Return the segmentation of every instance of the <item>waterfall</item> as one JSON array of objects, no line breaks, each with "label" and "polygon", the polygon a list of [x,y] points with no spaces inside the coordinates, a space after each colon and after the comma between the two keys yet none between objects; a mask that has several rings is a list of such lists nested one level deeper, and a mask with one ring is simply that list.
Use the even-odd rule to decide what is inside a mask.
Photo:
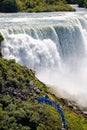
[{"label": "waterfall", "polygon": [[3,31],[2,30],[3,37],[4,35],[5,40],[2,46],[3,47],[2,52],[3,56],[8,59],[16,59],[17,62],[21,64],[36,70],[40,71],[41,68],[48,68],[49,66],[51,67],[58,66],[60,62],[60,58],[58,50],[58,47],[56,45],[58,41],[58,39],[56,35],[56,33],[54,29],[50,27],[44,28],[30,28],[26,27],[28,28],[21,28],[18,30],[13,28]]},{"label": "waterfall", "polygon": [[[37,77],[42,81],[51,86],[57,91],[64,92],[66,97],[67,94],[75,97],[76,100],[83,105],[87,106],[87,78],[86,80],[87,74],[87,16],[85,15],[79,14],[76,15],[72,14],[74,13],[70,14],[65,13],[63,17],[62,14],[53,13],[52,17],[48,14],[49,16],[42,14],[38,15],[36,14],[35,13],[33,18],[29,15],[26,19],[26,15],[22,14],[20,15],[18,14],[16,19],[16,15],[7,17],[5,22],[3,22],[3,17],[5,16],[2,16],[0,29],[1,34],[3,35],[4,39],[3,43],[1,44],[3,57],[9,59],[15,59],[17,63],[19,63],[22,65],[26,66],[35,70],[36,72]],[[82,100],[82,94],[86,97],[84,103]],[[19,16],[24,15],[24,19]]]}]

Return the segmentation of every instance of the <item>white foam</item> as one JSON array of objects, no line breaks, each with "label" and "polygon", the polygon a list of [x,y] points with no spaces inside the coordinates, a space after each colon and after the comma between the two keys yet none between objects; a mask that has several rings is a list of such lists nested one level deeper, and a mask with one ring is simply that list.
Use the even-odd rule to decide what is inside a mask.
[{"label": "white foam", "polygon": [[[5,39],[3,43],[2,44],[2,51],[3,57],[7,58],[8,59],[13,59],[13,58],[19,63],[28,67],[32,68],[36,70],[37,77],[42,81],[50,86],[51,86],[59,93],[66,93],[70,96],[66,96],[75,99],[79,103],[84,106],[87,106],[87,29],[86,31],[87,21],[85,13],[84,15],[77,13],[54,13],[50,14],[48,13],[44,13],[42,14],[34,14],[34,17],[32,18],[32,15],[27,14],[25,15],[24,14],[18,14],[18,16],[15,20],[16,13],[13,18],[9,15],[10,19],[6,18],[7,21],[5,21],[5,15],[4,17],[4,21],[6,22],[1,22],[0,29],[1,27],[1,32]],[[21,18],[22,15],[25,17]],[[85,97],[85,99],[82,98]],[[40,19],[41,16],[41,21]],[[27,23],[26,25],[24,24]]]}]

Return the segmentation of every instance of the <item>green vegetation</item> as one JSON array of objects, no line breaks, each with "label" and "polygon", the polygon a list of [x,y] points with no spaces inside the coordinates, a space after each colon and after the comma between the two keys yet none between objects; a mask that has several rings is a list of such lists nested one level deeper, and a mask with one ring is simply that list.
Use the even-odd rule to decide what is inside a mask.
[{"label": "green vegetation", "polygon": [[36,102],[37,103],[33,103],[29,100],[28,99],[25,103],[25,101],[21,101],[17,99],[13,98],[13,100],[10,96],[6,95],[8,96],[4,96],[0,97],[1,106],[0,113],[1,113],[0,116],[0,130],[30,130],[54,130],[52,129],[59,130],[61,127],[61,123],[60,116],[55,109],[51,107],[48,105],[40,105]]},{"label": "green vegetation", "polygon": [[0,43],[4,40],[3,36],[0,34]]},{"label": "green vegetation", "polygon": [[68,128],[71,130],[86,130],[87,128],[87,120],[82,117],[83,116],[78,115],[75,113],[71,111],[65,110],[65,114],[67,121]]},{"label": "green vegetation", "polygon": [[76,4],[77,2],[77,0],[68,0],[66,1],[70,4]]},{"label": "green vegetation", "polygon": [[13,12],[17,12],[18,11],[18,7],[16,1],[17,0],[0,0],[0,12],[7,12],[8,13]]},{"label": "green vegetation", "polygon": [[75,11],[75,9],[74,9],[69,5],[67,4],[66,0],[0,0],[0,12],[8,12],[6,13],[13,12],[19,12],[17,11],[26,12],[42,12],[57,11]]},{"label": "green vegetation", "polygon": [[45,85],[39,81],[39,80],[35,78],[35,72],[30,69],[30,71],[28,68],[21,66],[20,65],[15,63],[15,60],[10,60],[8,61],[4,59],[4,61],[1,57],[0,60],[0,90],[3,90],[9,87],[11,87],[15,89],[17,88],[20,89],[24,90],[28,88],[27,87],[31,85],[31,83],[35,86],[41,87],[39,88],[45,91],[46,89]]},{"label": "green vegetation", "polygon": [[[60,116],[57,111],[52,107],[48,105],[43,104],[43,105],[38,104],[37,100],[38,96],[43,95],[44,95],[47,93],[47,89],[45,85],[38,80],[35,76],[35,72],[30,69],[30,70],[27,68],[15,63],[15,61],[13,60],[8,61],[2,58],[0,58],[0,130],[17,130],[21,129],[22,130],[48,130],[46,129],[51,130],[55,129],[56,130],[60,130],[61,126],[61,120]],[[36,88],[40,90],[40,93],[37,93]]]},{"label": "green vegetation", "polygon": [[87,0],[84,0],[84,7],[87,8]]},{"label": "green vegetation", "polygon": [[19,12],[17,11],[22,12],[44,12],[59,11],[74,11],[76,10],[72,8],[69,4],[78,4],[80,8],[81,7],[86,7],[87,9],[87,0],[0,0],[0,12],[6,12],[8,13]]},{"label": "green vegetation", "polygon": [[70,4],[78,4],[80,6],[78,7],[83,7],[87,8],[87,0],[68,0],[66,1]]},{"label": "green vegetation", "polygon": [[[0,33],[0,48],[1,46],[1,43],[4,39]],[[0,49],[0,57],[2,57],[1,50],[1,48]]]},{"label": "green vegetation", "polygon": [[87,8],[87,0],[78,0],[78,3],[79,7],[83,7]]},{"label": "green vegetation", "polygon": [[24,11],[31,12],[42,12],[57,11],[72,11],[75,9],[73,9],[67,4],[65,0],[35,0],[37,1],[31,0],[26,0],[24,3],[24,8],[23,6]]}]

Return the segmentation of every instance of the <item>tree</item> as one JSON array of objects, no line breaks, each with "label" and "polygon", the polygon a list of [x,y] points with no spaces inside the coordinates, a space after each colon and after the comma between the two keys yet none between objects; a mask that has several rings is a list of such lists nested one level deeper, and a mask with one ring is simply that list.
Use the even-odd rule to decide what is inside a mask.
[{"label": "tree", "polygon": [[87,9],[87,0],[84,0],[84,5]]},{"label": "tree", "polygon": [[84,0],[78,0],[78,3],[79,7],[83,7],[84,5]]},{"label": "tree", "polygon": [[68,0],[66,1],[70,4],[76,4],[77,2],[77,0]]},{"label": "tree", "polygon": [[17,12],[18,10],[18,9],[17,5],[16,0],[0,0],[0,12],[5,12],[9,13],[12,12]]},{"label": "tree", "polygon": [[49,4],[53,4],[55,0],[44,0],[45,3]]}]

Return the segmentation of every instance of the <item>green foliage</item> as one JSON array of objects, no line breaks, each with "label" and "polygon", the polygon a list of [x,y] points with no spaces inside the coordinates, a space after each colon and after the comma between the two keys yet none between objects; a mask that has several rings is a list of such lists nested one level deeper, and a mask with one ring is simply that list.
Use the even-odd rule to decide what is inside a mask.
[{"label": "green foliage", "polygon": [[77,2],[77,0],[68,0],[66,1],[70,4],[76,4]]},{"label": "green foliage", "polygon": [[74,9],[69,5],[67,4],[78,4],[80,8],[81,7],[86,7],[87,9],[87,0],[0,0],[0,12],[15,12],[20,11],[24,12],[22,11],[29,12],[42,12],[57,11],[75,11],[75,9]]},{"label": "green foliage", "polygon": [[78,0],[78,3],[79,7],[83,7],[84,5],[84,0]]},{"label": "green foliage", "polygon": [[2,57],[1,48],[0,49],[0,57]]},{"label": "green foliage", "polygon": [[37,3],[33,0],[26,0],[25,2],[25,6],[26,10],[28,8],[34,8],[35,7]]},{"label": "green foliage", "polygon": [[3,108],[3,109],[9,105],[12,101],[11,97],[8,95],[6,96],[2,96],[4,97],[0,96],[0,103],[2,104]]},{"label": "green foliage", "polygon": [[44,0],[45,3],[50,4],[54,4],[54,0]]},{"label": "green foliage", "polygon": [[87,8],[87,0],[78,0],[77,2],[79,6],[79,7],[83,7]]},{"label": "green foliage", "polygon": [[3,113],[2,108],[2,104],[0,102],[0,117],[1,117]]},{"label": "green foliage", "polygon": [[67,121],[68,128],[71,130],[86,130],[87,128],[87,120],[81,116],[76,114],[77,113],[72,112],[68,110],[66,110],[65,114]]},{"label": "green foliage", "polygon": [[0,12],[8,12],[6,13],[13,12],[21,11],[30,12],[39,12],[54,11],[69,11],[67,10],[71,11],[75,11],[74,10],[69,4],[68,6],[66,0],[0,0]]},{"label": "green foliage", "polygon": [[66,1],[70,4],[78,4],[80,6],[78,7],[83,7],[87,8],[87,0],[68,0]]},{"label": "green foliage", "polygon": [[84,7],[87,8],[87,0],[84,0]]},{"label": "green foliage", "polygon": [[[4,39],[2,35],[0,33],[0,45],[1,47],[1,43]],[[0,57],[2,57],[1,48],[0,49]]]},{"label": "green foliage", "polygon": [[31,12],[43,12],[58,11],[74,11],[76,10],[72,8],[68,5],[67,4],[66,0],[39,0],[41,1],[37,0],[35,1],[33,0],[26,0],[24,3],[24,11]]},{"label": "green foliage", "polygon": [[[30,101],[21,101],[17,99],[14,98],[10,103],[10,100],[7,96],[9,104],[5,106],[3,110],[1,111],[3,111],[0,118],[0,130],[10,130],[8,129],[13,130],[20,130],[18,129],[25,130],[48,130],[46,129],[50,130],[54,130],[52,129],[59,130],[61,127],[61,120],[60,116],[56,110],[52,107],[48,105],[41,105],[37,103],[33,103]],[[6,97],[2,96],[1,98],[0,96],[0,102],[2,106],[4,106],[4,102],[6,102]],[[3,103],[2,101],[3,99]]]},{"label": "green foliage", "polygon": [[[18,99],[14,98],[11,98],[11,97],[7,95],[7,96],[2,95],[1,97],[0,95],[0,130],[20,130],[18,129],[23,130],[60,130],[61,126],[61,118],[59,114],[55,108],[50,106],[51,105],[43,104],[38,104],[37,102],[35,103],[30,100],[22,101]],[[66,108],[64,108],[64,112],[66,117],[67,122],[67,126],[68,130],[86,130],[87,128],[87,120],[81,116],[73,112]]]},{"label": "green foliage", "polygon": [[0,12],[8,12],[6,13],[13,12],[17,12],[18,10],[17,3],[16,5],[16,0],[0,0]]},{"label": "green foliage", "polygon": [[4,39],[2,35],[0,33],[0,41],[1,43]]},{"label": "green foliage", "polygon": [[13,88],[18,88],[20,84],[19,83],[17,79],[15,78],[11,79],[13,78],[8,78],[7,83],[6,81],[6,86],[15,87]]},{"label": "green foliage", "polygon": [[17,88],[17,90],[20,96],[21,91],[22,92],[26,94],[28,90],[31,83],[29,82],[32,82],[32,89],[28,92],[32,91],[33,87],[36,86],[41,90],[43,90],[41,94],[44,94],[47,90],[46,86],[38,80],[35,76],[35,72],[33,70],[29,69],[26,67],[20,66],[19,64],[15,63],[15,60],[11,60],[7,61],[6,59],[0,58],[0,92],[4,91],[8,92],[6,91],[10,91],[11,96],[15,91]]}]

